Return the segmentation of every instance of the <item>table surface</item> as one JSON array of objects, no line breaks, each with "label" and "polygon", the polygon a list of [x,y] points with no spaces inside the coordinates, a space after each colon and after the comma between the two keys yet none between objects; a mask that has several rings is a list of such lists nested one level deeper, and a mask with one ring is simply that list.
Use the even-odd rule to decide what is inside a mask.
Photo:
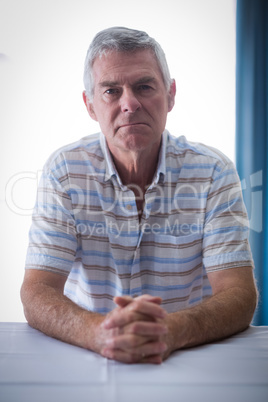
[{"label": "table surface", "polygon": [[0,323],[0,402],[7,402],[67,402],[71,401],[114,402],[141,402],[145,401],[162,402],[180,401],[185,402],[199,401],[228,402],[257,402],[268,401],[268,327],[249,327],[246,331],[225,340],[173,353],[171,357],[160,365],[144,364],[128,365],[108,360],[90,351],[55,340],[30,327],[25,323]]}]

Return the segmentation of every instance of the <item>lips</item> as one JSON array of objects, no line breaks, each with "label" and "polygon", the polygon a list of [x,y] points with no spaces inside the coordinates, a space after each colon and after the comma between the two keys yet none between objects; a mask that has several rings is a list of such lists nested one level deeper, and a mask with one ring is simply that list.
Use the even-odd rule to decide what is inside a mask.
[{"label": "lips", "polygon": [[119,128],[128,127],[140,125],[147,125],[146,123],[140,122],[134,122],[132,123],[128,123],[120,125],[118,128],[119,130]]}]

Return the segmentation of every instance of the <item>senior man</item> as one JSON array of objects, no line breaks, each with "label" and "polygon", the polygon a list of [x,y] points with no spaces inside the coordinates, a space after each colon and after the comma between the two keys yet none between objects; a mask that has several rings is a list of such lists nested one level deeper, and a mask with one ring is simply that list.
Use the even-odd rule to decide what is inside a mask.
[{"label": "senior man", "polygon": [[99,123],[101,132],[84,138],[76,143],[63,147],[51,156],[44,167],[31,227],[25,274],[21,295],[26,318],[30,325],[53,337],[94,351],[108,358],[129,363],[139,362],[160,363],[176,350],[217,340],[244,330],[250,324],[256,304],[256,291],[252,272],[253,264],[248,242],[248,226],[238,178],[232,163],[218,151],[200,144],[188,142],[185,137],[175,138],[165,129],[167,114],[173,109],[176,89],[175,81],[171,79],[163,50],[156,41],[144,32],[120,27],[103,30],[95,36],[89,48],[85,63],[83,99],[90,116]]}]

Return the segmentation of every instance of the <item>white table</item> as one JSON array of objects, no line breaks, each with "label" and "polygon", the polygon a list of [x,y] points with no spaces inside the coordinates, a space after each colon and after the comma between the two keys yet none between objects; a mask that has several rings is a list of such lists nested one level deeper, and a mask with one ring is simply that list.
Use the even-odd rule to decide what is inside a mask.
[{"label": "white table", "polygon": [[0,402],[82,402],[86,401],[97,402],[174,402],[263,402],[268,402],[268,327],[251,327],[244,332],[226,340],[174,353],[169,359],[160,365],[142,364],[128,365],[108,360],[92,352],[55,340],[31,328],[25,323],[0,323]]}]

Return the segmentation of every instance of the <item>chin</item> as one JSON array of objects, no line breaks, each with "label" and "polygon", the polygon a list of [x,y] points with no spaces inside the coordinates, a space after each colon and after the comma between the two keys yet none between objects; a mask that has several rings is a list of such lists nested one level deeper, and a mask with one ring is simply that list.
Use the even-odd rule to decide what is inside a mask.
[{"label": "chin", "polygon": [[122,145],[123,145],[125,149],[127,149],[131,151],[142,151],[149,148],[153,145],[154,141],[151,140],[153,139],[148,137],[137,135],[130,135],[122,141]]}]

